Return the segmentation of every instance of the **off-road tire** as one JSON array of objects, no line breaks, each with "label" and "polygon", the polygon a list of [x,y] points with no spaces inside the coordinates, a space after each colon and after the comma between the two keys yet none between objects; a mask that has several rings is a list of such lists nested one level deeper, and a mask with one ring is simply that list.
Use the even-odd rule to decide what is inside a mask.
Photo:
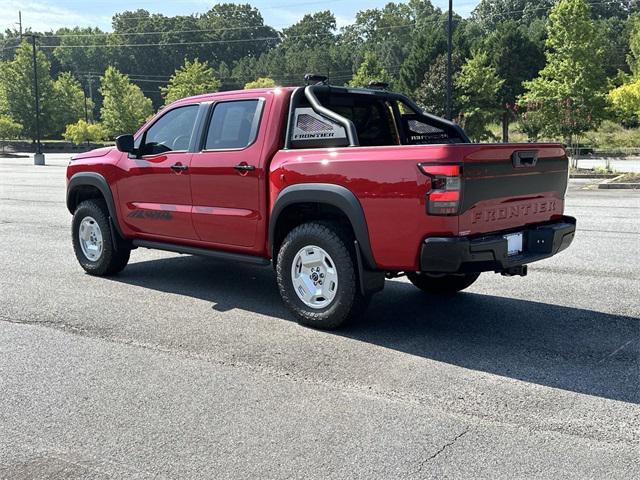
[{"label": "off-road tire", "polygon": [[428,293],[435,294],[454,294],[469,287],[478,279],[481,273],[453,274],[449,275],[435,276],[422,273],[413,273],[407,273],[407,276],[411,283],[420,289]]},{"label": "off-road tire", "polygon": [[[75,255],[82,268],[89,274],[97,276],[104,276],[113,275],[123,270],[129,261],[131,248],[128,244],[120,239],[117,232],[112,231],[112,226],[109,220],[108,210],[104,201],[99,199],[92,199],[81,202],[74,212],[72,224],[72,238]],[[80,245],[79,228],[82,221],[85,217],[92,217],[99,226],[102,235],[103,249],[99,258],[93,262],[84,253]],[[118,244],[114,246],[114,239]]]},{"label": "off-road tire", "polygon": [[[300,324],[313,328],[326,330],[335,329],[343,325],[348,321],[361,317],[367,308],[370,297],[361,294],[358,282],[355,253],[349,246],[348,236],[336,225],[320,223],[306,223],[296,227],[288,233],[278,252],[276,268],[277,282],[282,299],[296,316]],[[295,291],[291,272],[294,258],[304,246],[315,245],[326,251],[332,258],[338,274],[338,284],[337,291],[333,300],[329,305],[321,309],[316,309],[304,304]]]}]

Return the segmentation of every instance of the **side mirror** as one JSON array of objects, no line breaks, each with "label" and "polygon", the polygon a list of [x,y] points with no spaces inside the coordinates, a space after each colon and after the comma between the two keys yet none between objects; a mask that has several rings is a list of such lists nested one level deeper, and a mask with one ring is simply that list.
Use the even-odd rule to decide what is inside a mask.
[{"label": "side mirror", "polygon": [[121,135],[116,137],[115,144],[116,142],[116,147],[119,151],[127,153],[131,153],[135,151],[134,139],[133,135],[130,134]]}]

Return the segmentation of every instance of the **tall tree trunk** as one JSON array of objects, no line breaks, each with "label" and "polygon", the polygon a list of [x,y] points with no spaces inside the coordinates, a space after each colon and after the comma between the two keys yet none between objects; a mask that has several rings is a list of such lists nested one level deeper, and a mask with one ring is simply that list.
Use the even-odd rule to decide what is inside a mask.
[{"label": "tall tree trunk", "polygon": [[504,111],[502,115],[502,142],[504,143],[508,143],[509,141],[509,113],[508,111]]}]

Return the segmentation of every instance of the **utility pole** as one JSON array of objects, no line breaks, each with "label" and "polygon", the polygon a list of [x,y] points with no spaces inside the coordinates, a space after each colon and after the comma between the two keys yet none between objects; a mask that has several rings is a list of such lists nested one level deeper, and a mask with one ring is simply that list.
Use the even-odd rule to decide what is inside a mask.
[{"label": "utility pole", "polygon": [[40,125],[40,114],[39,101],[38,80],[37,59],[36,50],[36,35],[32,33],[23,35],[24,36],[31,36],[32,46],[33,69],[34,83],[35,116],[36,128],[36,151],[34,155],[34,165],[45,165],[45,158],[43,153],[42,153]]},{"label": "utility pole", "polygon": [[18,24],[19,26],[19,30],[20,36],[21,38],[23,34],[22,23],[21,11],[18,12],[19,20]]},{"label": "utility pole", "polygon": [[[87,91],[86,87],[83,86],[84,101],[85,121],[88,125],[89,123],[88,111],[87,98]],[[88,138],[87,139],[86,143],[88,148],[90,147],[90,142]]]},{"label": "utility pole", "polygon": [[86,88],[83,87],[84,101],[85,123],[86,122],[88,125],[89,121],[88,114],[87,95]]},{"label": "utility pole", "polygon": [[453,45],[452,46],[453,23],[453,10],[452,6],[453,0],[449,0],[448,23],[448,38],[447,61],[447,72],[446,105],[447,119],[452,120],[452,51]]},{"label": "utility pole", "polygon": [[87,82],[89,94],[89,99],[90,99],[92,103],[91,120],[93,123],[93,114],[94,116],[93,107],[95,105],[93,102],[93,98],[92,79],[92,75],[88,74],[87,78]]}]

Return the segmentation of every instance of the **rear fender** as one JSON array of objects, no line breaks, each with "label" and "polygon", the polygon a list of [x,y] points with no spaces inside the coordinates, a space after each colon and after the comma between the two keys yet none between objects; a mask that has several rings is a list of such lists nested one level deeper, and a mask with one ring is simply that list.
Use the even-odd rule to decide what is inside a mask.
[{"label": "rear fender", "polygon": [[335,184],[307,183],[287,187],[280,192],[273,206],[269,223],[269,250],[273,252],[277,221],[280,215],[287,207],[295,204],[310,203],[328,204],[341,210],[350,221],[356,240],[358,241],[364,262],[366,268],[373,270],[377,269],[371,248],[367,226],[364,212],[360,203],[352,192],[346,188]]}]

